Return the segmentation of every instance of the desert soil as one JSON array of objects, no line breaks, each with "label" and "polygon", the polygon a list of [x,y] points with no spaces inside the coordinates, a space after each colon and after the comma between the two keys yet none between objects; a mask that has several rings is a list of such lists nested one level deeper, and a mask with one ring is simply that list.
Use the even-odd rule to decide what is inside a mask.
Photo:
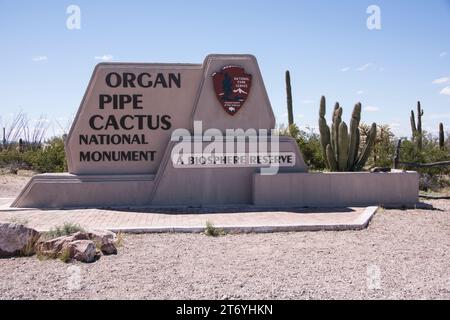
[{"label": "desert soil", "polygon": [[[36,257],[0,259],[0,299],[450,299],[450,200],[426,200],[434,209],[398,210],[380,210],[374,217],[368,228],[362,231],[255,234],[230,235],[214,238],[199,234],[162,234],[124,235],[124,243],[117,256],[104,256],[94,264],[71,263],[66,264],[58,260],[39,261]],[[0,175],[0,197],[14,197],[30,177]]]}]

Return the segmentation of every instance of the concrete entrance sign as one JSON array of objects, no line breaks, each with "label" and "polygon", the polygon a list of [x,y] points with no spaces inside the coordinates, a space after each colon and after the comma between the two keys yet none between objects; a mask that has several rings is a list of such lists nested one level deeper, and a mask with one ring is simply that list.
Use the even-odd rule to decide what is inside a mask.
[{"label": "concrete entrance sign", "polygon": [[[418,177],[416,173],[309,173],[295,139],[274,135],[275,119],[256,59],[250,55],[209,55],[202,64],[100,63],[95,69],[66,141],[66,151],[69,173],[35,175],[11,206],[52,208],[57,207],[156,206],[254,205],[275,206],[322,206],[390,204],[408,205],[418,201]],[[352,197],[351,190],[358,190],[357,197]],[[337,193],[332,184],[340,189]]]}]

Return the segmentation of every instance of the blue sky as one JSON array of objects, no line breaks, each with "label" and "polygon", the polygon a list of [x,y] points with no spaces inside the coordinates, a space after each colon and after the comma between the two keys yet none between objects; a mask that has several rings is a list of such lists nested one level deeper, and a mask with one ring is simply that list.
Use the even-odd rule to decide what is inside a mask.
[{"label": "blue sky", "polygon": [[[363,121],[390,124],[398,135],[409,135],[409,113],[419,99],[425,111],[424,126],[428,131],[437,132],[439,122],[443,122],[447,132],[450,126],[450,0],[383,1],[379,0],[259,1],[103,1],[40,1],[0,0],[0,94],[0,121],[5,124],[22,109],[32,120],[44,113],[52,124],[49,134],[61,132],[58,123],[64,128],[77,110],[95,65],[103,60],[127,62],[182,62],[201,63],[208,53],[251,53],[257,57],[278,123],[287,123],[284,80],[284,70],[291,70],[295,117],[300,127],[317,125],[318,103],[321,95],[327,96],[329,111],[336,100],[344,107],[344,120],[348,121],[354,103],[361,101],[365,110],[362,117]],[[81,30],[66,29],[67,7],[73,4],[81,8]],[[369,30],[365,24],[369,15],[365,11],[370,4],[381,8],[381,30]]]}]

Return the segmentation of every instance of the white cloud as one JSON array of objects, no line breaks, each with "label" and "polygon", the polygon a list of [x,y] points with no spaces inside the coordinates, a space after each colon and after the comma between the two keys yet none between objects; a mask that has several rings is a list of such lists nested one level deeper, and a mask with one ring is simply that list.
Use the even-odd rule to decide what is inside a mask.
[{"label": "white cloud", "polygon": [[364,108],[365,111],[370,112],[378,112],[380,109],[378,107],[374,106],[368,106]]},{"label": "white cloud", "polygon": [[448,53],[446,52],[441,52],[439,56],[442,57],[444,57],[448,55]]},{"label": "white cloud", "polygon": [[356,69],[358,71],[365,71],[373,65],[372,63],[368,63]]},{"label": "white cloud", "polygon": [[107,55],[97,56],[95,56],[95,58],[96,60],[109,61],[113,60],[113,56],[109,54],[105,54]]},{"label": "white cloud", "polygon": [[450,86],[448,86],[444,88],[440,91],[440,94],[446,95],[450,95]]},{"label": "white cloud", "polygon": [[303,100],[301,100],[300,103],[305,104],[313,104],[317,102],[315,100],[305,99]]},{"label": "white cloud", "polygon": [[362,90],[360,90],[355,93],[358,95],[360,95],[364,94],[364,91]]},{"label": "white cloud", "polygon": [[450,77],[441,77],[443,78],[439,78],[432,81],[434,82],[431,83],[436,84],[441,84],[445,83],[450,82]]},{"label": "white cloud", "polygon": [[32,58],[32,61],[38,62],[43,61],[47,61],[48,59],[48,57],[46,56],[36,56]]},{"label": "white cloud", "polygon": [[400,128],[401,126],[401,124],[397,122],[391,122],[393,123],[389,123],[389,126],[393,128]]},{"label": "white cloud", "polygon": [[344,67],[339,70],[342,72],[346,72],[350,70],[350,67]]}]

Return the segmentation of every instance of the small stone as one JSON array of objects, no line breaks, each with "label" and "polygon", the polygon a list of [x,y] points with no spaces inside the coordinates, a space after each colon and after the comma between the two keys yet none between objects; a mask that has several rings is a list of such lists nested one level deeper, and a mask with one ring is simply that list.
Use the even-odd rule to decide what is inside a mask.
[{"label": "small stone", "polygon": [[108,242],[103,244],[102,244],[100,248],[101,252],[105,255],[116,255],[117,253],[117,249],[113,242]]},{"label": "small stone", "polygon": [[96,248],[94,242],[90,240],[75,240],[77,241],[70,242],[68,245],[69,251],[70,249],[70,254],[72,258],[78,261],[89,263],[95,261],[96,255]]}]

